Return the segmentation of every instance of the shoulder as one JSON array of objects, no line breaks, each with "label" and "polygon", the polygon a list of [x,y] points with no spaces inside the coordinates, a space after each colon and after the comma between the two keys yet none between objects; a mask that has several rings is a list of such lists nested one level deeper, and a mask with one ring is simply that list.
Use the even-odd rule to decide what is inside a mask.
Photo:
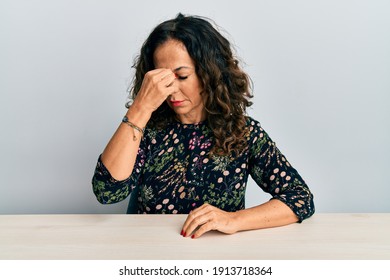
[{"label": "shoulder", "polygon": [[254,148],[258,153],[258,150],[262,148],[264,144],[272,142],[272,141],[269,136],[263,128],[258,120],[248,116],[249,117],[246,117],[247,138],[248,144],[249,149],[253,151]]},{"label": "shoulder", "polygon": [[246,119],[246,128],[248,132],[250,138],[258,137],[264,134],[264,130],[261,125],[259,121],[249,116],[247,116]]},{"label": "shoulder", "polygon": [[249,116],[246,116],[246,123],[247,127],[259,127],[261,126],[259,121]]}]

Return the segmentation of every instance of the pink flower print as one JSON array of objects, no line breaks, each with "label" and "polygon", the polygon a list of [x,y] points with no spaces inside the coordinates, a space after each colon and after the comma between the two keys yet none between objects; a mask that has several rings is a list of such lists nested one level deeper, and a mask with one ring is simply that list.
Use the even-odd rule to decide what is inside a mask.
[{"label": "pink flower print", "polygon": [[194,150],[195,146],[195,140],[193,139],[192,138],[189,142],[189,148],[190,150]]},{"label": "pink flower print", "polygon": [[198,137],[200,136],[197,136],[193,133],[194,136],[193,137],[189,142],[189,149],[193,150],[195,147],[200,145],[200,141],[203,137],[204,139],[204,136]]},{"label": "pink flower print", "polygon": [[211,145],[210,141],[209,141],[202,143],[200,147],[202,149],[206,149],[211,146]]}]

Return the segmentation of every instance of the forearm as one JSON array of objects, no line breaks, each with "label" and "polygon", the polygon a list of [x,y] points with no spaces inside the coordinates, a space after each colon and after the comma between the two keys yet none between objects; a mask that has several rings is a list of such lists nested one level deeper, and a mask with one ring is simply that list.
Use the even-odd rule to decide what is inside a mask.
[{"label": "forearm", "polygon": [[[142,84],[133,103],[130,107],[126,115],[129,121],[138,127],[142,128],[146,126],[152,114],[167,98],[171,94],[178,91],[177,87],[174,83],[176,77],[172,70],[160,68],[149,71],[145,75]],[[132,173],[137,156],[138,150],[140,143],[141,133],[126,124],[122,123],[117,130],[109,142],[103,153],[101,158],[103,163],[116,180],[123,180],[129,177]]]},{"label": "forearm", "polygon": [[[109,171],[112,177],[119,181],[127,178],[131,175],[137,155],[141,139],[142,134],[125,123],[121,123],[104,150],[101,159],[103,163]],[[134,103],[129,109],[126,115],[128,117],[129,121],[139,127],[145,127],[149,119],[151,114],[140,109]]]},{"label": "forearm", "polygon": [[235,231],[240,231],[258,229],[266,228],[275,227],[286,225],[293,223],[298,222],[298,217],[294,213],[287,205],[277,199],[273,199],[265,203],[251,208],[250,208],[234,212],[233,216],[233,220]]}]

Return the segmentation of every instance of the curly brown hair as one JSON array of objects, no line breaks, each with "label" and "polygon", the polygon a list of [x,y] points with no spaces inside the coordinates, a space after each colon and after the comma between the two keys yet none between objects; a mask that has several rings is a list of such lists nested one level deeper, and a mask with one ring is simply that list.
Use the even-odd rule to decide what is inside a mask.
[{"label": "curly brown hair", "polygon": [[[211,153],[219,155],[238,155],[248,146],[245,138],[246,130],[246,108],[253,104],[248,100],[252,97],[250,80],[247,74],[239,67],[239,63],[233,54],[230,42],[217,31],[209,21],[204,18],[196,16],[185,16],[179,13],[176,18],[161,23],[153,30],[142,46],[140,54],[136,59],[133,66],[136,71],[130,91],[133,101],[141,87],[144,76],[148,71],[155,69],[153,58],[156,48],[171,39],[179,41],[185,46],[189,55],[195,63],[195,71],[201,82],[203,99],[206,112],[208,125],[213,132],[215,140]],[[164,102],[152,115],[148,123],[149,127],[162,128],[170,121],[174,121],[175,115],[174,111]]]}]

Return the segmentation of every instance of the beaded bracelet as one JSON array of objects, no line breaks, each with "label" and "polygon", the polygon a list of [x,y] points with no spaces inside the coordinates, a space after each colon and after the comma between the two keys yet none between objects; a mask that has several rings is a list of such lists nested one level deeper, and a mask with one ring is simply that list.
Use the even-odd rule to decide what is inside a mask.
[{"label": "beaded bracelet", "polygon": [[[145,130],[143,127],[143,129],[137,126],[131,122],[129,121],[127,116],[124,116],[122,120],[123,123],[125,123],[134,129],[141,133],[141,137],[142,139]],[[137,141],[137,138],[135,134],[133,132],[133,141]]]}]

